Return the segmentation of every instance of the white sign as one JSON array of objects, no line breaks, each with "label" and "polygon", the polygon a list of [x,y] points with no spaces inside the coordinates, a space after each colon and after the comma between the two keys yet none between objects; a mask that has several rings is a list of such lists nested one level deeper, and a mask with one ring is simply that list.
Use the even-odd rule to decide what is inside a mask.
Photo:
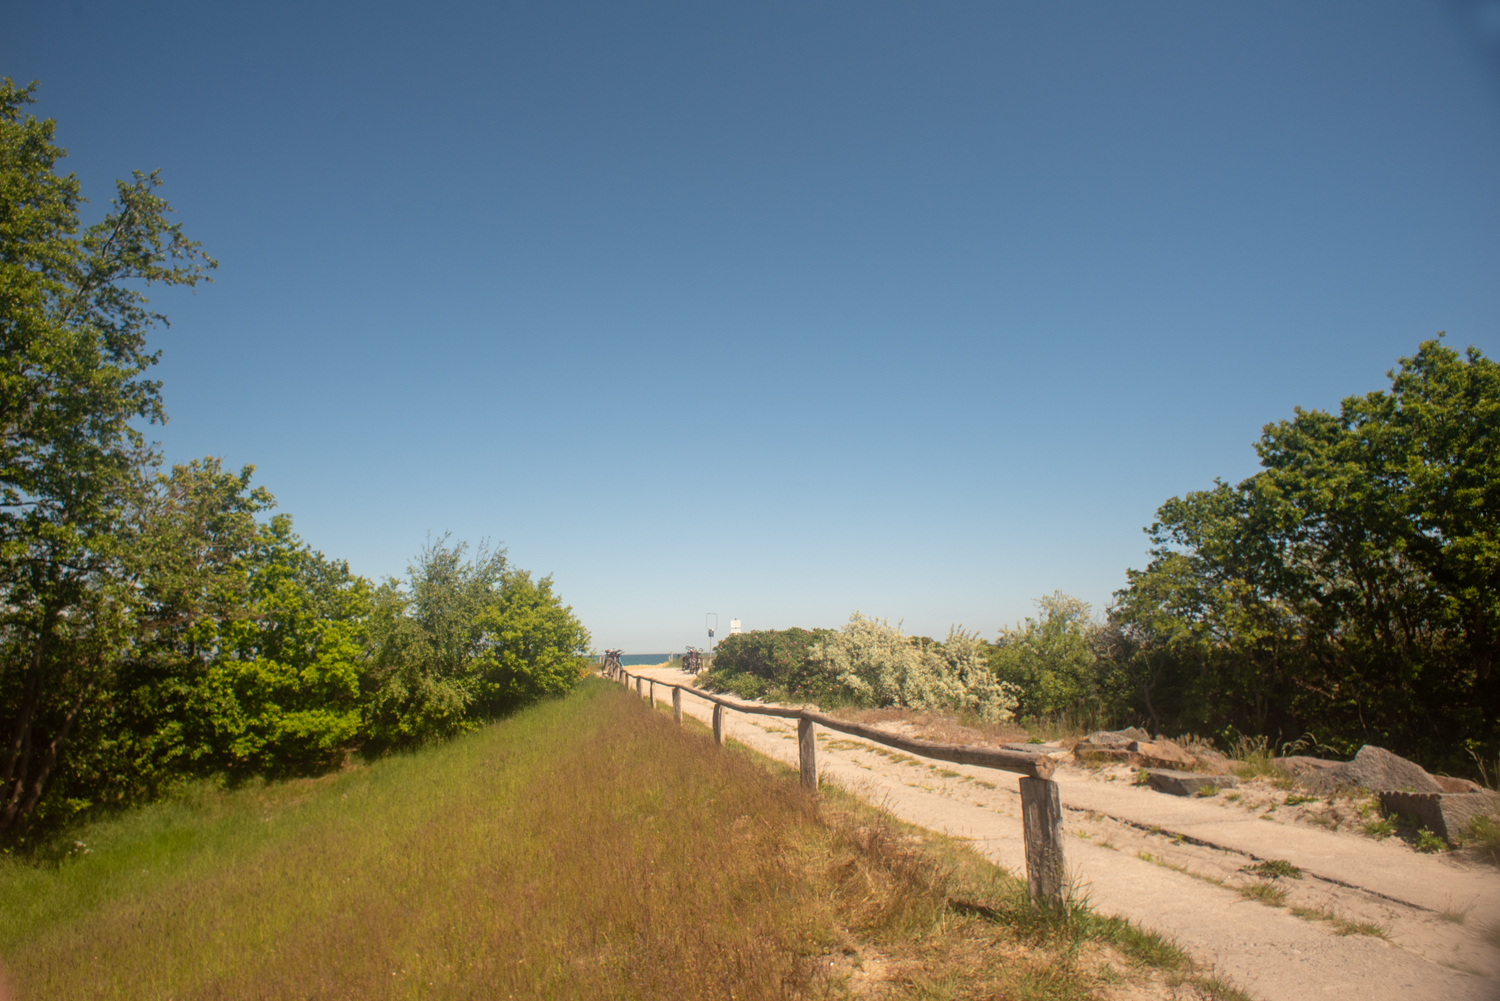
[{"label": "white sign", "polygon": [[732,634],[737,634],[741,633],[741,621],[737,619],[731,619],[729,632]]}]

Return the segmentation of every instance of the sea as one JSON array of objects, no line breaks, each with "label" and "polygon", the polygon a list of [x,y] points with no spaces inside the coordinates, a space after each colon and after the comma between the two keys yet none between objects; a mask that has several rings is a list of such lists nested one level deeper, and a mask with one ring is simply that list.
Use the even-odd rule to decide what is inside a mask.
[{"label": "sea", "polygon": [[622,654],[620,660],[621,666],[630,666],[653,665],[666,662],[672,654],[666,653],[656,654]]}]

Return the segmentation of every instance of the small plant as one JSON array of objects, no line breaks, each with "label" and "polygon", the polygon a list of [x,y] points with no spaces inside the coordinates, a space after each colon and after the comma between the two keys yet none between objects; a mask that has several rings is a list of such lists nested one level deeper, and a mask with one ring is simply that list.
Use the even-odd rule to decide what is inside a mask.
[{"label": "small plant", "polygon": [[1363,935],[1385,939],[1389,938],[1389,929],[1381,925],[1351,921],[1328,909],[1293,907],[1291,911],[1293,915],[1306,920],[1314,920],[1328,922],[1334,926],[1334,933],[1340,936]]},{"label": "small plant", "polygon": [[1363,834],[1379,839],[1383,839],[1394,834],[1394,824],[1387,818],[1377,818],[1365,822],[1361,828]]},{"label": "small plant", "polygon": [[1144,786],[1149,784],[1149,774],[1146,769],[1142,768],[1136,772],[1134,779],[1134,785],[1139,786]]},{"label": "small plant", "polygon": [[1039,745],[1044,743],[1041,737],[1032,736],[1025,742],[1028,744],[1035,744]]},{"label": "small plant", "polygon": [[1466,845],[1474,849],[1482,858],[1500,867],[1500,822],[1491,817],[1477,816],[1471,822],[1465,841]]},{"label": "small plant", "polygon": [[1233,792],[1226,795],[1225,799],[1230,803],[1238,802],[1241,798],[1241,794],[1237,792]]},{"label": "small plant", "polygon": [[1239,888],[1238,892],[1245,898],[1255,900],[1268,906],[1280,906],[1285,902],[1286,891],[1273,883],[1258,883]]},{"label": "small plant", "polygon": [[1284,801],[1284,805],[1290,806],[1294,806],[1317,801],[1319,797],[1315,796],[1298,794],[1288,794]]},{"label": "small plant", "polygon": [[1196,792],[1196,796],[1204,798],[1218,795],[1220,791],[1219,787],[1212,785],[1205,785]]},{"label": "small plant", "polygon": [[1250,873],[1265,879],[1278,879],[1283,878],[1302,879],[1302,869],[1286,860],[1274,859],[1268,859],[1255,864],[1242,867],[1239,871]]},{"label": "small plant", "polygon": [[1435,853],[1447,850],[1448,846],[1447,841],[1424,827],[1418,829],[1413,846],[1417,851],[1425,853]]},{"label": "small plant", "polygon": [[1469,912],[1474,905],[1470,905],[1460,910],[1451,909],[1446,909],[1439,912],[1439,919],[1444,922],[1459,925],[1465,924]]}]

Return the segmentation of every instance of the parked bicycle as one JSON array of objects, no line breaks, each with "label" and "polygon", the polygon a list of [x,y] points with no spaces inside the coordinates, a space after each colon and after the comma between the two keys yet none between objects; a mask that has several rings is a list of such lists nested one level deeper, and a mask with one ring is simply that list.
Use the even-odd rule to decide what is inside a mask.
[{"label": "parked bicycle", "polygon": [[622,669],[620,658],[622,650],[606,650],[604,661],[601,667],[601,672],[607,677],[617,676]]},{"label": "parked bicycle", "polygon": [[692,647],[688,647],[682,658],[682,669],[684,673],[695,675],[702,670],[702,657],[700,651]]}]

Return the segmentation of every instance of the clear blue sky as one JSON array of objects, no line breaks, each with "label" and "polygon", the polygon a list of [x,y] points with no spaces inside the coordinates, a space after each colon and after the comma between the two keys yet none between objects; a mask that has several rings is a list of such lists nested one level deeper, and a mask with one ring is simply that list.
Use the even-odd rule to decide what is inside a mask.
[{"label": "clear blue sky", "polygon": [[1500,23],[1491,3],[963,3],[103,4],[11,4],[0,32],[0,74],[43,84],[35,113],[52,118],[97,214],[118,176],[159,166],[185,229],[222,263],[214,285],[157,299],[174,323],[156,335],[171,423],[155,433],[174,462],[210,454],[251,464],[309,543],[372,577],[401,573],[430,533],[503,543],[518,566],[550,574],[602,646],[661,651],[702,642],[705,611],[755,627],[840,624],[856,608],[938,636],[958,622],[989,635],[1032,611],[1031,599],[1060,588],[1102,608],[1145,554],[1144,526],[1167,497],[1253,472],[1260,425],[1385,385],[1384,372],[1434,331],[1500,355],[1500,70],[1477,25]]}]

